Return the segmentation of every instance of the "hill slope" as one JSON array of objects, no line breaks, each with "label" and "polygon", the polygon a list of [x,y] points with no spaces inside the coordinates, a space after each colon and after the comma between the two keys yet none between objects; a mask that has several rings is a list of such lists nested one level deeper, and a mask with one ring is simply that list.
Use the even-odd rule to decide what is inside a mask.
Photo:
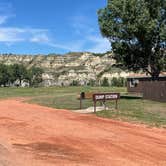
[{"label": "hill slope", "polygon": [[90,83],[91,81],[95,81],[98,85],[105,76],[110,82],[112,77],[117,77],[121,76],[125,77],[128,76],[128,73],[124,72],[118,68],[110,67],[116,63],[113,59],[111,53],[107,53],[102,55],[96,55],[92,53],[83,52],[81,53],[70,53],[63,55],[54,55],[56,54],[48,55],[35,55],[37,56],[29,55],[20,55],[6,54],[0,55],[0,63],[8,64],[8,65],[17,63],[19,64],[23,64],[28,68],[32,67],[33,66],[39,67],[44,69],[43,79],[43,83],[45,86],[60,85],[69,85],[73,83],[73,81],[75,81],[81,85],[85,85]]}]

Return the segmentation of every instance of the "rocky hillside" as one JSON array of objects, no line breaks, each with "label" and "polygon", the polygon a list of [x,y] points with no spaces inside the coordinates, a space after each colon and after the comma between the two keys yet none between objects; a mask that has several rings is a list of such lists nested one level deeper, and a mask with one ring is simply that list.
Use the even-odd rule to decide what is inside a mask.
[{"label": "rocky hillside", "polygon": [[45,86],[62,85],[69,85],[73,83],[74,81],[80,84],[81,85],[86,85],[91,83],[92,81],[96,83],[96,84],[100,84],[104,77],[108,78],[109,81],[111,81],[112,77],[125,77],[129,74],[117,68],[113,67],[111,67],[115,64],[115,60],[112,59],[112,55],[111,53],[107,53],[102,55],[98,55],[90,53],[67,53],[69,54],[61,55],[38,55],[34,56],[30,55],[16,55],[6,54],[0,55],[0,63],[8,64],[8,65],[17,63],[19,64],[23,64],[28,68],[32,67],[33,66],[39,67],[44,69],[43,79],[43,83]]}]

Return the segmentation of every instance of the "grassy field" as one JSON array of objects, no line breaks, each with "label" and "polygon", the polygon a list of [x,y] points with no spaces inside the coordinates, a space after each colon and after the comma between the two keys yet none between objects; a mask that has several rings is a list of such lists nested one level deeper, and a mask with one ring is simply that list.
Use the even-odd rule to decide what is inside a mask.
[{"label": "grassy field", "polygon": [[[44,88],[0,88],[0,97],[1,99],[5,98],[16,97],[28,97],[28,102],[32,103],[36,103],[42,105],[51,107],[55,108],[66,109],[74,110],[79,109],[79,100],[77,100],[77,96],[80,92],[84,91],[85,92],[117,92],[126,93],[126,89],[125,88],[103,87],[50,87],[46,88],[42,87]],[[125,121],[129,121],[143,123],[154,126],[161,126],[165,127],[166,125],[166,103],[162,103],[145,100],[141,99],[136,99],[132,98],[130,99],[121,99],[119,102],[119,107],[118,112],[113,109],[114,107],[114,103],[112,102],[108,102],[107,105],[112,109],[105,111],[97,112],[96,115],[101,117],[117,119]],[[86,108],[93,105],[92,101],[88,100],[84,100],[83,107]]]}]

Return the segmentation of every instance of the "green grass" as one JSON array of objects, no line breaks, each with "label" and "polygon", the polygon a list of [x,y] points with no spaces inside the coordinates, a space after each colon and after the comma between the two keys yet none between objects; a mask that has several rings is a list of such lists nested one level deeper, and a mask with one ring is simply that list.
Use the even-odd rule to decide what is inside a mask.
[{"label": "green grass", "polygon": [[[137,99],[121,99],[118,104],[119,106],[118,111],[114,110],[115,109],[98,112],[96,114],[99,116],[106,118],[119,119],[117,120],[128,121],[137,122],[159,127],[160,126],[166,127],[166,103],[161,103],[147,100]],[[114,103],[111,102],[112,105],[112,107]]]},{"label": "green grass", "polygon": [[[55,108],[63,109],[67,109],[74,110],[79,109],[79,100],[76,99],[78,94],[83,91],[86,92],[117,92],[126,93],[126,89],[125,88],[105,87],[49,87],[45,88],[44,87],[40,88],[0,88],[0,97],[1,99],[5,98],[16,97],[28,97],[28,102],[32,103],[36,103],[42,105]],[[108,105],[112,109],[105,111],[97,112],[96,115],[99,116],[106,118],[119,119],[125,121],[129,121],[143,123],[154,126],[166,126],[166,103],[161,103],[152,101],[144,100],[140,98],[128,97],[130,98],[124,98],[119,101],[118,106],[118,112],[114,110],[114,102],[107,102],[107,107]],[[83,103],[83,108],[86,108],[93,105],[93,102],[89,100],[85,100]]]},{"label": "green grass", "polygon": [[[43,87],[41,88],[0,88],[0,98],[19,97],[28,97],[32,98],[29,102],[47,106],[55,108],[64,109],[69,109],[73,110],[79,109],[79,100],[77,100],[77,96],[81,93],[79,92],[126,92],[126,89],[124,88],[119,88],[113,87],[115,88],[105,87]],[[86,108],[92,105],[93,104],[92,101],[88,100],[85,100],[83,106],[83,108]]]}]

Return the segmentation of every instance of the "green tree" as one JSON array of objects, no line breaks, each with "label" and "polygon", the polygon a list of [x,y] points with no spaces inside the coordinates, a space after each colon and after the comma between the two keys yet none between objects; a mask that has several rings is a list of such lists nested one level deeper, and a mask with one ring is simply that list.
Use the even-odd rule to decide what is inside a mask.
[{"label": "green tree", "polygon": [[104,79],[102,81],[101,86],[103,86],[108,87],[109,85],[108,78],[104,77]]},{"label": "green tree", "polygon": [[79,82],[77,80],[73,80],[71,84],[69,85],[74,86],[79,86]]},{"label": "green tree", "polygon": [[19,64],[15,64],[12,66],[13,70],[13,79],[15,80],[19,80],[19,84],[21,87],[21,81],[25,79],[26,79],[27,73],[27,69],[26,71],[25,65],[24,67],[21,63],[21,65]]},{"label": "green tree", "polygon": [[95,86],[96,85],[96,81],[94,79],[90,79],[88,83],[86,84],[89,86]]},{"label": "green tree", "polygon": [[9,80],[8,71],[7,70],[7,66],[3,64],[0,64],[0,85],[6,86],[8,84]]},{"label": "green tree", "polygon": [[125,78],[121,77],[118,78],[114,77],[113,77],[111,81],[111,85],[115,87],[125,87],[127,84],[127,80]]},{"label": "green tree", "polygon": [[11,85],[14,81],[13,72],[12,66],[3,64],[0,64],[0,85],[6,86],[10,86],[10,83]]},{"label": "green tree", "polygon": [[117,62],[131,70],[136,71],[142,70],[150,74],[154,79],[158,77],[161,71],[166,70],[166,0],[108,0],[107,6],[105,8],[98,10],[98,18],[101,32],[104,37],[108,38],[111,43],[115,58]]},{"label": "green tree", "polygon": [[9,79],[9,84],[13,84],[16,80],[15,76],[14,75],[14,70],[13,65],[7,65],[6,68],[7,66],[7,71]]},{"label": "green tree", "polygon": [[30,86],[34,86],[35,87],[39,86],[39,84],[43,81],[42,77],[43,71],[41,68],[35,67],[30,68],[28,71],[27,69],[26,80],[28,80]]}]

